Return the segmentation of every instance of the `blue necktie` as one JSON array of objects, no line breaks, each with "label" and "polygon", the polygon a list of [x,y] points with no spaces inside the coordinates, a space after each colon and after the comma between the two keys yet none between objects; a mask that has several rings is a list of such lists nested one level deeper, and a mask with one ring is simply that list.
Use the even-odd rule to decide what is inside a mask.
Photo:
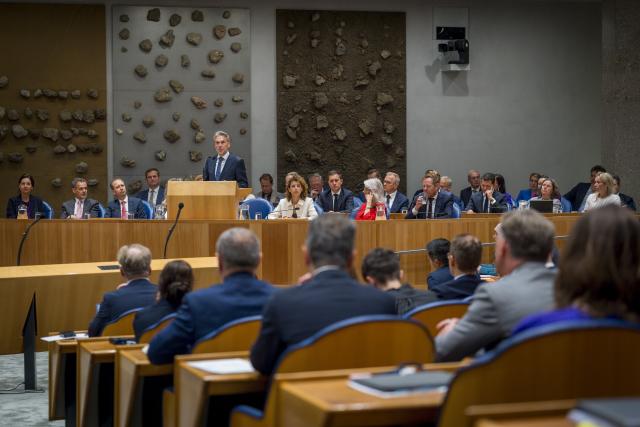
[{"label": "blue necktie", "polygon": [[222,169],[223,157],[218,157],[218,161],[215,172],[215,180],[218,181],[220,180],[221,170]]}]

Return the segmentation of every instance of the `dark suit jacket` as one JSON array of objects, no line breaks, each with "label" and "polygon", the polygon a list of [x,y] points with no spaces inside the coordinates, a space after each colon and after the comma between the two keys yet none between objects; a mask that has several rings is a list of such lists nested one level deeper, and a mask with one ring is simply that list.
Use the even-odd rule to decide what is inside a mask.
[{"label": "dark suit jacket", "polygon": [[[466,206],[465,210],[472,210],[477,213],[482,213],[483,207],[484,193],[480,192],[478,193],[474,193],[471,197],[468,204]],[[492,212],[490,213],[494,213],[493,210],[500,209],[503,211],[507,211],[508,208],[506,199],[502,193],[495,191],[493,194],[493,198],[495,199],[495,203],[490,205]]]},{"label": "dark suit jacket", "polygon": [[429,273],[427,277],[427,284],[429,290],[443,283],[453,280],[453,276],[451,274],[448,265],[440,268]]},{"label": "dark suit jacket", "polygon": [[123,313],[132,309],[146,307],[154,303],[157,291],[157,286],[146,279],[138,279],[132,281],[127,285],[119,289],[104,294],[102,302],[96,315],[89,325],[88,332],[89,336],[100,336],[105,326],[110,322],[116,319]]},{"label": "dark suit jacket", "polygon": [[156,364],[170,363],[175,355],[189,353],[196,342],[207,334],[232,321],[244,317],[260,315],[268,298],[275,290],[272,286],[265,282],[258,280],[249,272],[238,272],[226,277],[223,283],[185,295],[176,317],[170,325],[154,337],[149,345],[148,356],[151,362]]},{"label": "dark suit jacket", "polygon": [[[436,196],[434,214],[434,219],[452,218],[453,214],[453,195],[445,191],[439,191]],[[417,215],[413,215],[413,210],[419,196],[412,201],[405,219],[426,219],[426,212],[428,204],[428,200],[425,201],[418,211]]]},{"label": "dark suit jacket", "polygon": [[165,317],[170,314],[175,313],[176,309],[165,299],[161,299],[154,304],[146,307],[143,310],[136,312],[133,325],[136,341],[139,342],[141,336],[147,329],[156,324]]},{"label": "dark suit jacket", "polygon": [[403,314],[411,310],[416,307],[433,302],[439,301],[436,295],[427,291],[419,290],[414,288],[408,284],[403,284],[400,288],[388,290],[387,293],[393,296],[396,300],[396,308],[398,314]]},{"label": "dark suit jacket", "polygon": [[[22,200],[21,195],[17,195],[8,199],[6,210],[6,218],[17,218],[18,212],[18,207],[23,204]],[[42,200],[34,196],[30,196],[29,201],[27,213],[29,219],[34,219],[36,211],[41,213],[45,212],[45,208]]]},{"label": "dark suit jacket", "polygon": [[484,283],[478,274],[474,275],[467,275],[430,287],[430,290],[437,294],[439,300],[463,299],[474,294],[478,285]]},{"label": "dark suit jacket", "polygon": [[[165,197],[165,189],[163,186],[159,186],[157,189],[158,192],[156,198],[156,205],[160,204],[164,201]],[[149,191],[148,187],[147,189],[140,191],[134,196],[144,201],[148,201]]]},{"label": "dark suit jacket", "polygon": [[[140,198],[128,196],[128,213],[134,213],[134,218],[139,219],[148,219],[147,213],[142,202]],[[106,208],[105,214],[105,218],[121,218],[120,201],[115,199],[110,202]]]},{"label": "dark suit jacket", "polygon": [[409,201],[407,197],[403,194],[398,191],[397,192],[390,210],[390,213],[400,213],[403,208],[408,208],[409,204]]},{"label": "dark suit jacket", "polygon": [[[89,213],[93,219],[100,216],[100,211],[99,202],[93,199],[85,198],[83,205],[83,214]],[[75,208],[76,198],[63,202],[61,212],[60,218],[65,219],[75,213]]]},{"label": "dark suit jacket", "polygon": [[393,297],[372,287],[362,285],[354,280],[344,270],[327,270],[319,273],[303,285],[287,289],[274,294],[265,306],[261,331],[251,351],[251,362],[258,371],[267,375],[273,372],[279,358],[288,346],[295,344],[311,336],[323,328],[336,322],[356,316],[376,314],[396,314],[395,301]]},{"label": "dark suit jacket", "polygon": [[471,187],[470,186],[465,188],[460,191],[460,198],[463,204],[463,207],[466,207],[468,204],[472,194],[474,194]]},{"label": "dark suit jacket", "polygon": [[[221,171],[220,177],[219,181],[236,181],[238,186],[242,188],[248,188],[248,182],[244,160],[236,155],[230,154],[229,155]],[[215,176],[215,169],[218,155],[214,156],[209,156],[206,161],[203,171],[203,181],[216,181]]]},{"label": "dark suit jacket", "polygon": [[591,184],[587,182],[582,182],[577,184],[568,192],[563,196],[571,203],[573,211],[578,211],[591,186]]},{"label": "dark suit jacket", "polygon": [[621,205],[626,207],[634,211],[636,211],[636,205],[634,199],[631,197],[622,193],[618,193],[619,198],[620,197],[621,201]]},{"label": "dark suit jacket", "polygon": [[[354,209],[353,193],[349,190],[343,187],[338,198],[338,202],[335,211],[338,212],[345,212],[349,213]],[[330,189],[329,189],[322,192],[318,197],[316,201],[325,212],[333,211],[333,197]]]}]

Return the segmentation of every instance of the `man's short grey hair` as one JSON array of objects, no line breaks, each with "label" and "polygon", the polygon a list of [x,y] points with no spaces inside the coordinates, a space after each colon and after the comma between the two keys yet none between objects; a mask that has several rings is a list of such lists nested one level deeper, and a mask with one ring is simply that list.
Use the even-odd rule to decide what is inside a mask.
[{"label": "man's short grey hair", "polygon": [[245,228],[236,227],[227,230],[221,234],[216,243],[216,251],[220,259],[223,269],[228,270],[232,269],[253,270],[258,267],[260,260],[260,243],[255,233]]},{"label": "man's short grey hair", "polygon": [[80,177],[76,177],[72,180],[71,184],[71,188],[75,188],[78,183],[87,183],[87,180],[84,178]]},{"label": "man's short grey hair", "polygon": [[315,268],[327,265],[335,265],[343,268],[347,268],[347,262],[352,256],[354,248],[355,229],[355,225],[345,216],[337,214],[325,214],[310,222],[306,243],[306,248],[312,263]]},{"label": "man's short grey hair", "polygon": [[312,178],[316,178],[316,177],[321,179],[322,181],[323,179],[322,175],[316,172],[317,173],[313,173],[308,176],[308,180],[310,183],[311,179]]},{"label": "man's short grey hair", "polygon": [[394,172],[387,172],[385,176],[391,176],[394,178],[396,186],[397,185],[399,185],[401,180],[399,174],[398,174]]},{"label": "man's short grey hair", "polygon": [[364,187],[370,191],[374,196],[376,202],[384,202],[384,190],[383,186],[381,182],[378,178],[371,178],[364,181]]},{"label": "man's short grey hair", "polygon": [[440,183],[441,187],[450,187],[452,183],[452,181],[450,177],[446,176],[442,176],[440,179]]},{"label": "man's short grey hair", "polygon": [[497,231],[500,235],[504,237],[508,244],[513,257],[521,260],[528,261],[546,262],[547,259],[552,250],[555,231],[554,225],[541,214],[533,210],[523,210],[521,211],[512,211],[503,215],[501,222],[501,226]]},{"label": "man's short grey hair", "polygon": [[225,137],[230,144],[231,142],[231,138],[230,134],[225,131],[219,130],[214,133],[213,139],[215,140],[216,137],[221,136]]},{"label": "man's short grey hair", "polygon": [[122,271],[126,277],[147,276],[151,269],[151,251],[145,246],[139,244],[123,245],[119,250],[117,256],[117,260],[121,267]]}]

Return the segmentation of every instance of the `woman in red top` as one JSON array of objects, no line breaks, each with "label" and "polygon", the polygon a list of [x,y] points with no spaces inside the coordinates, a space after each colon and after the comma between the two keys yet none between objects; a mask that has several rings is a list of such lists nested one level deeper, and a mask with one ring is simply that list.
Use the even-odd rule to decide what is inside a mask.
[{"label": "woman in red top", "polygon": [[356,220],[375,220],[377,215],[377,210],[381,211],[381,219],[386,219],[386,207],[384,201],[384,192],[382,182],[377,178],[372,178],[364,181],[364,193],[366,202],[361,205],[355,217]]}]

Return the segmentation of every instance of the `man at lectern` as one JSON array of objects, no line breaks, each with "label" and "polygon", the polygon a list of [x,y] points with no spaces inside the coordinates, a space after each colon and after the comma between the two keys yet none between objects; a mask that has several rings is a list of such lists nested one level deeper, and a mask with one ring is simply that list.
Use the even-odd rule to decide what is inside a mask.
[{"label": "man at lectern", "polygon": [[243,159],[229,152],[231,145],[231,137],[227,132],[221,131],[217,131],[213,137],[213,144],[218,156],[209,156],[206,161],[203,171],[203,181],[236,181],[239,187],[244,188],[248,188],[248,182],[245,164]]}]

